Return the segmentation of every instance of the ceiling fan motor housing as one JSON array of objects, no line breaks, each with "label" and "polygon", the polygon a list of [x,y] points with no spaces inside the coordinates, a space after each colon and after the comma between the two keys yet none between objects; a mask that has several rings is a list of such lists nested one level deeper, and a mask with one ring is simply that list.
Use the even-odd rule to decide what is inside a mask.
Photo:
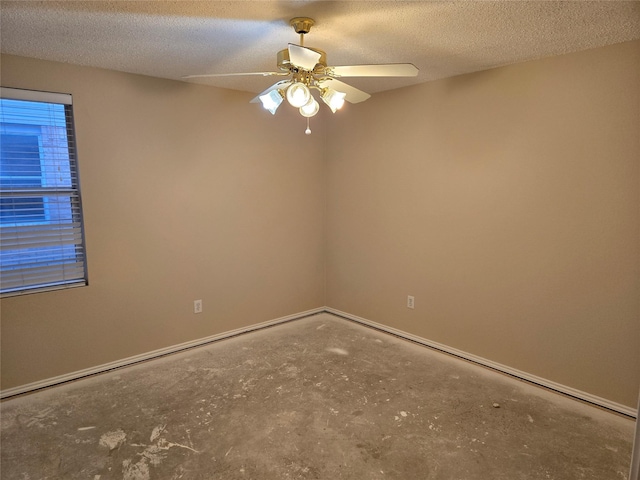
[{"label": "ceiling fan motor housing", "polygon": [[[290,61],[290,57],[288,49],[283,49],[277,53],[277,65],[279,69],[285,72],[291,71],[291,69],[297,68]],[[317,63],[326,68],[327,66],[326,53],[320,49],[304,47],[315,52],[321,55]]]}]

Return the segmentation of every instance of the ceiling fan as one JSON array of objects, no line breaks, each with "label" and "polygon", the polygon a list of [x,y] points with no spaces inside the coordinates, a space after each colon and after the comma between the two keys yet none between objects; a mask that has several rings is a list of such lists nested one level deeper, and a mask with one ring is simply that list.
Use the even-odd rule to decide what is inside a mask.
[{"label": "ceiling fan", "polygon": [[279,71],[271,72],[230,73],[189,75],[182,77],[186,79],[208,77],[253,75],[262,76],[280,76],[289,78],[278,81],[254,98],[251,103],[261,102],[265,109],[274,114],[285,98],[289,104],[298,109],[301,115],[307,118],[307,128],[305,133],[310,134],[309,119],[319,112],[319,104],[310,91],[317,90],[320,98],[334,113],[342,107],[345,101],[355,104],[367,100],[371,95],[339,80],[344,77],[408,77],[418,75],[418,69],[411,63],[337,66],[327,66],[326,53],[321,50],[304,46],[304,37],[315,23],[313,19],[306,17],[297,17],[290,20],[290,24],[300,36],[300,45],[289,43],[288,48],[277,52],[277,65]]}]

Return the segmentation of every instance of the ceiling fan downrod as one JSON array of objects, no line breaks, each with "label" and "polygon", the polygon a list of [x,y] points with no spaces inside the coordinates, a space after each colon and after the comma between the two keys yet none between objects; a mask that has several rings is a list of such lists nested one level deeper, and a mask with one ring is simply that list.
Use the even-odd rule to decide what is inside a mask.
[{"label": "ceiling fan downrod", "polygon": [[289,23],[294,29],[296,33],[300,34],[300,46],[304,46],[304,35],[310,32],[311,27],[315,25],[315,21],[308,17],[296,17],[291,19]]}]

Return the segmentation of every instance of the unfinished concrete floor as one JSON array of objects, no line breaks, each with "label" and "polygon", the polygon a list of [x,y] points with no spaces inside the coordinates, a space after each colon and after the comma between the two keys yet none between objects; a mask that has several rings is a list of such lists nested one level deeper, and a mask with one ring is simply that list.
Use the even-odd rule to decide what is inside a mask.
[{"label": "unfinished concrete floor", "polygon": [[617,480],[628,478],[634,422],[346,320],[326,314],[320,314],[138,365],[2,402],[1,479],[175,480],[290,479],[430,479],[465,480],[570,479]]}]

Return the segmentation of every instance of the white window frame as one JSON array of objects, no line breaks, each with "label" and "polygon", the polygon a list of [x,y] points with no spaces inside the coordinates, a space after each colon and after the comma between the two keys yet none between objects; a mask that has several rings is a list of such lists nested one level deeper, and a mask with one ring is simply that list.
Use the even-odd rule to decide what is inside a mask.
[{"label": "white window frame", "polygon": [[[0,198],[16,198],[43,197],[44,219],[10,221],[6,216],[0,226],[0,296],[5,297],[88,285],[83,221],[71,95],[0,87],[0,99],[53,104],[64,107],[64,125],[54,125],[34,120],[28,120],[7,106],[7,114],[0,109],[0,132],[7,135],[37,135],[41,162],[40,187],[4,184],[0,189]],[[11,176],[6,174],[3,179]]]}]

